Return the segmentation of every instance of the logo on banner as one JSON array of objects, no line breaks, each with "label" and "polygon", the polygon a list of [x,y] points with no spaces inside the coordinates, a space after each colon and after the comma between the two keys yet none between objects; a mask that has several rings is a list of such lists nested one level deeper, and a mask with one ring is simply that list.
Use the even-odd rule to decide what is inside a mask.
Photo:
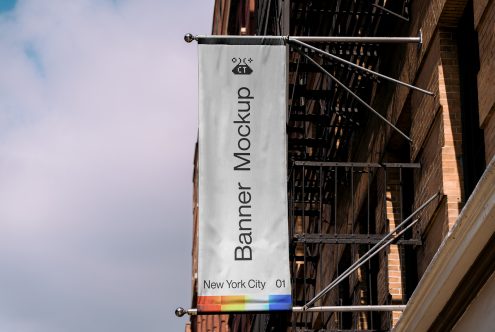
[{"label": "logo on banner", "polygon": [[237,75],[250,75],[253,71],[251,67],[246,63],[246,61],[250,63],[251,64],[254,60],[250,58],[246,60],[246,58],[232,58],[232,62],[237,65],[232,69],[233,73]]}]

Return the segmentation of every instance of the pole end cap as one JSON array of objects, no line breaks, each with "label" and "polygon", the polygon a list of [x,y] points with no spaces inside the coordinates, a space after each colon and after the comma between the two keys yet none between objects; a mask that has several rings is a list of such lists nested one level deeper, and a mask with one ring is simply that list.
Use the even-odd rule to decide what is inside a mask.
[{"label": "pole end cap", "polygon": [[185,315],[186,314],[186,310],[184,308],[180,307],[179,307],[175,310],[175,314],[177,317],[181,317]]},{"label": "pole end cap", "polygon": [[184,36],[184,38],[185,42],[190,43],[195,40],[194,36],[190,33],[186,33]]}]

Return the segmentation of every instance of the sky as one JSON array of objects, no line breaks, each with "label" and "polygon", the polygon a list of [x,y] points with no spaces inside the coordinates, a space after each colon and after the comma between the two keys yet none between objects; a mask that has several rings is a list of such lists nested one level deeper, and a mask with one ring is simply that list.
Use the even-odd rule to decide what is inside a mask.
[{"label": "sky", "polygon": [[175,318],[174,311],[177,306],[190,307],[191,289],[192,183],[194,145],[197,134],[197,45],[184,43],[184,33],[209,34],[211,29],[213,0],[0,0],[0,331],[15,332],[183,331],[187,318]]}]

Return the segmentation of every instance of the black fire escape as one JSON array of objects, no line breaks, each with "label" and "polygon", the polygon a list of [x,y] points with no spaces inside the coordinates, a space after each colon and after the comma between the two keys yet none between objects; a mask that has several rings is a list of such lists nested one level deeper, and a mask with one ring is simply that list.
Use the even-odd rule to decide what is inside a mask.
[{"label": "black fire escape", "polygon": [[[395,133],[389,134],[387,149],[393,150],[395,158],[389,160],[371,150],[369,155],[363,154],[370,142],[369,132],[390,129],[351,94],[335,82],[308,58],[312,59],[368,104],[384,115],[384,108],[394,85],[377,76],[333,59],[324,58],[310,49],[291,45],[289,57],[288,108],[288,183],[291,266],[294,306],[303,306],[388,233],[390,229],[387,217],[387,190],[393,190],[393,208],[397,211],[399,223],[412,212],[411,184],[412,172],[420,165],[409,163],[409,142]],[[257,35],[324,36],[402,36],[408,27],[409,1],[357,0],[350,1],[332,0],[295,0],[289,1],[264,0],[257,3],[256,21]],[[305,312],[289,315],[262,315],[255,319],[255,330],[330,331],[381,331],[390,329],[391,313],[329,312]],[[379,274],[379,255],[368,261],[323,297],[321,305],[392,304],[390,299],[381,304],[377,293],[381,280]],[[389,45],[369,43],[311,43],[316,47],[362,67],[393,76],[396,70],[390,63],[400,66],[401,45]],[[393,243],[399,247],[403,280],[404,302],[415,281],[413,264],[407,272],[405,267],[413,254],[412,248],[422,244],[416,233],[410,230]],[[397,124],[403,132],[408,133],[408,119],[400,118]]]}]

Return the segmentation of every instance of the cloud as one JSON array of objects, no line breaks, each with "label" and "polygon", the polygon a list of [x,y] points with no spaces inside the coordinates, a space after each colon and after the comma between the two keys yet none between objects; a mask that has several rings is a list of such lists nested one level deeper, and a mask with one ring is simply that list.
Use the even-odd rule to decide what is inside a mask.
[{"label": "cloud", "polygon": [[177,2],[152,0],[131,1],[79,0],[24,1],[20,0],[12,10],[0,14],[0,181],[0,331],[146,331],[183,330],[184,320],[173,318],[173,308],[190,304],[191,197],[192,159],[197,130],[196,117],[196,49],[182,41],[184,32],[209,33],[213,3],[198,0]]}]

